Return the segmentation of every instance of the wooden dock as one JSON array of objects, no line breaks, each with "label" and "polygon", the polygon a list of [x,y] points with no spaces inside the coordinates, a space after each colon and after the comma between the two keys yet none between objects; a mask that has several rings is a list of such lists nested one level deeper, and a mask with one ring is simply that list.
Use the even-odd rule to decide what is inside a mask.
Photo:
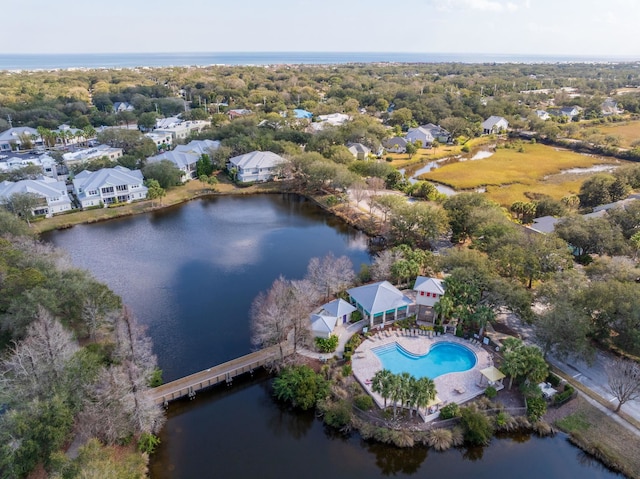
[{"label": "wooden dock", "polygon": [[[193,398],[197,391],[225,382],[230,385],[234,377],[247,373],[253,373],[253,371],[270,363],[281,354],[280,345],[277,345],[257,351],[210,368],[150,389],[149,393],[156,404],[168,405],[171,401],[184,397]],[[288,342],[282,345],[282,353],[287,356],[293,353],[293,348]]]}]

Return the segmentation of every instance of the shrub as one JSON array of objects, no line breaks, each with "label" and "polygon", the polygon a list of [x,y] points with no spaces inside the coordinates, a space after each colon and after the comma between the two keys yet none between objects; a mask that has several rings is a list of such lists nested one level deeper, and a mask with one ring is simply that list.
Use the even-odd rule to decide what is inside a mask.
[{"label": "shrub", "polygon": [[392,162],[393,160],[394,159],[390,156],[388,156],[384,159],[388,162]]},{"label": "shrub", "polygon": [[464,431],[464,435],[465,441],[472,445],[487,445],[490,441],[493,435],[493,427],[489,419],[486,414],[472,407],[461,408],[461,421]]},{"label": "shrub", "polygon": [[328,405],[324,413],[324,422],[328,425],[337,429],[344,429],[351,424],[351,408],[348,401],[342,400]]},{"label": "shrub", "polygon": [[362,320],[362,313],[358,310],[355,311],[351,313],[350,323],[355,323],[361,320]]},{"label": "shrub", "polygon": [[326,202],[327,206],[332,207],[338,204],[339,202],[339,200],[336,196],[332,195],[331,195],[326,198]]},{"label": "shrub", "polygon": [[358,395],[354,400],[354,405],[359,409],[365,411],[371,410],[374,406],[374,402],[370,395]]},{"label": "shrub", "polygon": [[152,372],[149,378],[148,383],[149,387],[155,387],[159,386],[163,384],[162,374],[162,370],[156,367]]},{"label": "shrub", "polygon": [[456,403],[450,403],[440,409],[440,413],[439,417],[444,420],[449,419],[460,416],[460,406]]},{"label": "shrub", "polygon": [[554,374],[550,373],[549,374],[546,379],[546,382],[550,383],[553,387],[555,387],[559,386],[560,382],[560,378]]},{"label": "shrub", "polygon": [[575,391],[573,387],[567,384],[562,392],[559,393],[554,396],[554,401],[555,405],[560,405],[566,402],[573,396]]},{"label": "shrub", "polygon": [[438,428],[430,431],[427,440],[427,444],[431,447],[438,451],[443,451],[448,449],[452,447],[453,441],[453,436],[451,431],[447,429]]},{"label": "shrub", "polygon": [[351,364],[345,364],[342,368],[342,373],[343,377],[347,377],[351,375],[352,373],[352,368]]},{"label": "shrub", "polygon": [[315,340],[316,347],[323,353],[330,353],[335,351],[339,343],[339,338],[335,335],[331,335],[327,338],[316,337]]},{"label": "shrub", "polygon": [[466,144],[461,147],[461,151],[465,153],[469,153],[471,150],[470,146]]},{"label": "shrub", "polygon": [[156,448],[160,443],[160,439],[156,436],[152,434],[148,433],[142,433],[138,441],[138,451],[149,454],[153,454]]},{"label": "shrub", "polygon": [[532,421],[536,421],[542,417],[546,412],[547,408],[546,401],[542,398],[538,397],[534,397],[527,400],[527,417]]},{"label": "shrub", "polygon": [[484,394],[485,394],[487,398],[492,399],[496,397],[497,393],[496,389],[492,386],[490,386],[486,388]]},{"label": "shrub", "polygon": [[307,365],[285,368],[273,382],[273,392],[277,399],[291,403],[293,406],[306,410],[313,408],[316,404],[318,400],[325,398],[329,393],[329,384],[321,375],[317,374]]}]

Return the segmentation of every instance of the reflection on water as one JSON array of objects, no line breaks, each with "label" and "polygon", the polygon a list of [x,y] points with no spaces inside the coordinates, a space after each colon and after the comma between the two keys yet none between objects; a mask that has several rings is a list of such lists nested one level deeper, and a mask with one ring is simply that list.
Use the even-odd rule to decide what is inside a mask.
[{"label": "reflection on water", "polygon": [[[51,233],[44,237],[68,251],[76,265],[86,268],[111,286],[148,326],[165,378],[169,380],[245,353],[249,350],[248,308],[258,292],[267,289],[280,273],[290,278],[303,277],[309,258],[332,252],[337,256],[347,253],[356,267],[369,260],[365,236],[301,198],[285,195],[275,196],[229,197],[198,201],[169,210]],[[152,479],[233,478],[283,479],[293,477],[339,479],[397,477],[466,477],[494,479],[517,473],[523,479],[580,477],[586,479],[616,477],[598,464],[587,463],[562,436],[550,439],[531,438],[525,445],[506,438],[494,439],[489,447],[478,450],[452,450],[439,454],[420,446],[406,450],[362,440],[357,434],[343,435],[327,429],[313,413],[294,412],[273,401],[266,373],[235,379],[232,386],[220,385],[210,391],[199,392],[195,399],[171,403],[158,452],[152,457],[150,468]]]}]

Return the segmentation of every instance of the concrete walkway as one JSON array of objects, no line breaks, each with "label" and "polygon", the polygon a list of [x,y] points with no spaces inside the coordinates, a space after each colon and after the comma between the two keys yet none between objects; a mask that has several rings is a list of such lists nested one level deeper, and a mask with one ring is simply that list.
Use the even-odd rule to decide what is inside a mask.
[{"label": "concrete walkway", "polygon": [[367,321],[364,319],[356,323],[351,324],[349,323],[336,325],[333,334],[337,335],[339,339],[339,343],[334,353],[321,353],[305,348],[298,348],[297,352],[306,357],[317,359],[324,361],[333,357],[343,358],[344,348],[348,340],[355,334],[360,332],[364,326],[368,325]]}]

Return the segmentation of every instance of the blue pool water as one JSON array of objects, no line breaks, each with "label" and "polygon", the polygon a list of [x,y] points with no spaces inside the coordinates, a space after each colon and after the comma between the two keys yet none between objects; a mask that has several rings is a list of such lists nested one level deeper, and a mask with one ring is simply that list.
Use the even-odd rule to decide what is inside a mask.
[{"label": "blue pool water", "polygon": [[441,342],[432,346],[428,353],[423,355],[412,354],[397,343],[389,344],[371,349],[381,361],[384,368],[395,374],[406,372],[417,378],[426,377],[433,379],[444,374],[467,371],[475,366],[477,359],[475,354],[467,347],[452,342]]}]

